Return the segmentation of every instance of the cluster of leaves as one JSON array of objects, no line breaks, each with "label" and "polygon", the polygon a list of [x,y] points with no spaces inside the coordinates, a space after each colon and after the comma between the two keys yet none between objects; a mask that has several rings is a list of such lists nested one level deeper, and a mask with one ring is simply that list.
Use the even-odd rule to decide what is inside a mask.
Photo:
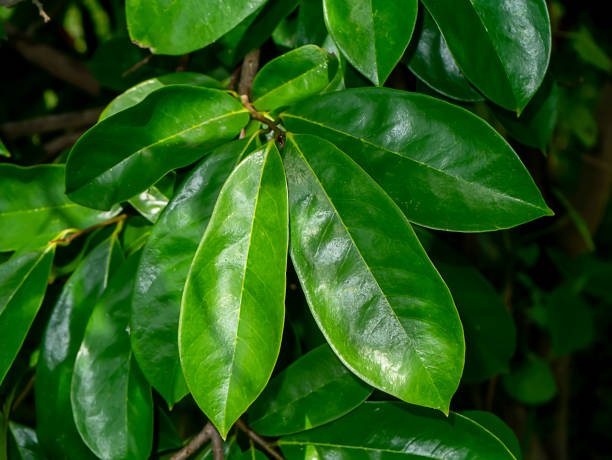
[{"label": "cluster of leaves", "polygon": [[[547,72],[551,51],[551,25],[545,0],[472,1],[262,0],[126,0],[125,19],[131,40],[157,56],[189,54],[203,72],[168,72],[161,60],[153,78],[140,81],[142,68],[125,77],[110,62],[126,37],[109,38],[96,52],[89,65],[104,87],[124,91],[108,104],[98,120],[57,163],[23,167],[11,163],[9,151],[0,142],[0,155],[10,158],[0,165],[0,255],[0,376],[4,401],[0,418],[0,450],[18,458],[143,459],[182,447],[172,414],[198,407],[224,439],[226,458],[266,458],[236,427],[242,417],[255,432],[273,439],[287,459],[409,457],[491,459],[521,459],[521,450],[511,430],[490,411],[450,411],[451,399],[461,384],[478,384],[502,373],[507,394],[527,404],[545,403],[555,395],[555,382],[547,363],[532,354],[508,371],[518,342],[514,319],[494,286],[435,230],[450,232],[489,232],[511,228],[552,214],[523,163],[502,133],[529,147],[547,151],[563,93]],[[569,281],[550,293],[518,274],[533,299],[528,318],[550,334],[555,355],[562,356],[588,346],[594,333],[589,307],[574,315],[584,292],[610,300],[605,280],[610,265],[591,261],[564,273]],[[232,71],[252,50],[273,43],[274,52],[254,77],[247,94],[237,94]],[[33,372],[37,430],[9,421],[15,403]],[[387,88],[394,69],[417,76],[417,92]],[[548,252],[562,272],[572,264],[562,252]],[[536,264],[528,246],[520,254],[525,271]],[[568,342],[566,329],[574,320],[582,333]],[[142,53],[131,44],[128,69]],[[213,458],[212,449],[204,448],[197,458]]]}]

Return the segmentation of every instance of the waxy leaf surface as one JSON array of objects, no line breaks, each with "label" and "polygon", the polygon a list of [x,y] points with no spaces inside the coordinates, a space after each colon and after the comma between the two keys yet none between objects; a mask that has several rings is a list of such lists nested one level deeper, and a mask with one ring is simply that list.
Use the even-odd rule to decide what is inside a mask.
[{"label": "waxy leaf surface", "polygon": [[501,0],[493,2],[488,0],[421,0],[439,27],[454,58],[464,75],[489,99],[508,110],[520,112],[527,104],[542,82],[549,63],[551,43],[551,32],[546,3],[544,0]]},{"label": "waxy leaf surface", "polygon": [[323,0],[325,21],[330,34],[340,50],[355,67],[365,76],[376,85],[383,85],[385,81],[406,50],[416,23],[418,4],[417,0],[390,1],[386,0]]},{"label": "waxy leaf surface", "polygon": [[207,155],[185,180],[156,223],[144,249],[138,268],[132,301],[130,326],[132,348],[142,370],[149,381],[171,406],[187,393],[178,353],[178,326],[182,293],[189,269],[202,235],[206,228],[221,188],[241,157],[254,144],[245,139],[233,141],[217,148]]},{"label": "waxy leaf surface", "polygon": [[285,151],[285,165],[288,176],[290,203],[291,257],[313,315],[331,347],[349,369],[368,383],[407,402],[435,408],[448,413],[450,400],[457,388],[463,367],[464,345],[461,323],[448,289],[427,256],[402,212],[381,188],[354,161],[327,141],[310,135],[288,135]]},{"label": "waxy leaf surface", "polygon": [[113,217],[119,212],[118,208],[108,212],[102,212],[85,208],[69,200],[64,193],[65,169],[64,165],[41,165],[26,168],[10,164],[0,164],[0,226],[2,233],[0,240],[0,252],[30,247],[34,239],[38,240],[47,234],[49,241],[62,230],[70,228],[85,228]]},{"label": "waxy leaf surface", "polygon": [[83,442],[75,426],[70,399],[70,388],[75,360],[83,338],[88,321],[97,299],[106,287],[110,276],[122,259],[121,251],[116,236],[111,236],[92,250],[79,265],[64,286],[51,314],[42,343],[35,381],[36,413],[37,431],[40,442],[49,456],[53,459],[75,458],[82,459],[96,458]]},{"label": "waxy leaf surface", "polygon": [[38,440],[36,432],[32,428],[19,424],[13,422],[9,422],[10,433],[11,433],[14,443],[15,450],[10,447],[14,447],[9,444],[9,454],[8,458],[12,460],[46,460],[47,457]]},{"label": "waxy leaf surface", "polygon": [[130,297],[139,254],[134,254],[122,264],[110,280],[107,288],[98,301],[89,320],[75,363],[71,389],[71,403],[77,428],[86,445],[100,458],[106,460],[138,460],[148,458],[152,448],[153,426],[153,409],[151,389],[134,359],[130,348],[129,327]]},{"label": "waxy leaf surface", "polygon": [[202,157],[207,150],[236,136],[249,120],[246,109],[233,97],[219,90],[181,85],[175,85],[162,88],[154,92],[134,107],[122,111],[98,123],[80,138],[71,151],[66,168],[66,192],[71,199],[97,209],[108,209],[114,204],[128,199],[145,190],[171,170],[189,165]]},{"label": "waxy leaf surface", "polygon": [[310,99],[282,114],[281,118],[289,131],[314,134],[330,141],[353,159],[381,185],[411,221],[424,226],[453,231],[486,231],[512,227],[551,213],[525,167],[507,142],[481,119],[461,108],[425,95],[378,88],[363,88],[332,93]]},{"label": "waxy leaf surface", "polygon": [[140,46],[150,48],[153,53],[160,54],[181,55],[204,47],[215,41],[236,26],[244,19],[264,4],[268,0],[183,0],[177,1],[157,0],[127,0],[126,5],[127,22],[130,36]]},{"label": "waxy leaf surface", "polygon": [[282,55],[265,65],[257,75],[253,83],[252,92],[253,105],[257,110],[268,111],[295,104],[305,98],[321,93],[330,83],[338,68],[338,62],[336,58],[328,54],[325,50],[313,45],[306,45]]},{"label": "waxy leaf surface", "polygon": [[357,378],[340,362],[328,345],[324,344],[301,357],[271,380],[265,390],[249,410],[249,426],[258,433],[267,436],[277,436],[295,433],[319,426],[338,418],[361,404],[371,394],[372,389]]},{"label": "waxy leaf surface", "polygon": [[0,384],[2,382],[17,355],[38,312],[43,300],[47,285],[55,250],[55,245],[51,245],[41,250],[17,254],[0,266]]},{"label": "waxy leaf surface", "polygon": [[450,413],[448,418],[434,411],[392,402],[367,402],[355,410],[337,421],[304,433],[280,439],[278,443],[288,460],[323,459],[380,460],[404,458],[409,459],[469,460],[516,460],[514,456],[497,437],[474,421],[457,413]]},{"label": "waxy leaf surface", "polygon": [[196,402],[225,438],[233,424],[263,390],[270,377],[279,352],[283,328],[288,236],[288,215],[286,182],[281,158],[274,144],[270,143],[248,156],[231,174],[222,188],[211,218],[191,266],[182,299],[179,329],[179,352],[186,382]]}]

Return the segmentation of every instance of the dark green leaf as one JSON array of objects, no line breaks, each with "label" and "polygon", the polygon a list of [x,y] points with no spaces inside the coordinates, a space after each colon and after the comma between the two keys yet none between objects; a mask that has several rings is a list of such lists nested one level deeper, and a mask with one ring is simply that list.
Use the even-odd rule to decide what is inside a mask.
[{"label": "dark green leaf", "polygon": [[148,189],[127,201],[133,206],[140,214],[152,223],[156,222],[160,214],[168,203],[169,199],[155,186],[152,186]]},{"label": "dark green leaf", "polygon": [[351,63],[365,76],[376,85],[382,85],[401,58],[408,45],[416,23],[418,2],[414,0],[393,1],[383,0],[323,0],[325,20],[328,30],[338,47]]},{"label": "dark green leaf", "polygon": [[165,0],[127,0],[126,5],[126,11],[129,31],[132,39],[140,46],[150,48],[153,53],[176,55],[185,54],[206,46],[215,41],[236,26],[244,19],[260,7],[265,4],[267,0],[233,0],[229,2],[225,0],[186,0],[169,2]]},{"label": "dark green leaf", "polygon": [[503,442],[510,452],[514,455],[517,460],[522,460],[522,456],[521,447],[517,438],[513,431],[498,417],[494,414],[490,412],[472,410],[461,412],[461,415],[469,418],[477,423],[487,430]]},{"label": "dark green leaf", "polygon": [[195,255],[187,280],[182,300],[179,330],[179,344],[180,356],[186,382],[196,402],[216,426],[224,438],[233,424],[263,390],[269,379],[278,355],[283,327],[288,235],[287,191],[283,166],[277,149],[272,142],[250,155],[230,174],[220,193],[208,226]]},{"label": "dark green leaf", "polygon": [[569,34],[572,41],[573,48],[581,59],[585,62],[603,71],[608,73],[612,71],[612,60],[604,50],[599,45],[587,27],[581,26],[579,30],[576,32]]},{"label": "dark green leaf", "polygon": [[82,441],[74,423],[70,398],[70,387],[75,359],[85,332],[86,326],[96,301],[106,287],[110,275],[122,259],[121,251],[115,236],[111,236],[96,247],[88,254],[65,284],[50,317],[43,340],[36,375],[35,386],[37,431],[41,443],[50,457],[54,459],[72,458],[77,459],[96,458]]},{"label": "dark green leaf", "polygon": [[160,407],[156,405],[155,410],[156,421],[155,432],[155,451],[158,453],[170,450],[176,450],[181,449],[183,443],[169,415]]},{"label": "dark green leaf", "polygon": [[309,44],[315,44],[321,46],[328,34],[326,28],[323,17],[323,10],[321,0],[303,0],[299,7],[297,21],[296,42],[296,46],[301,46]]},{"label": "dark green leaf", "polygon": [[248,123],[249,117],[245,108],[234,98],[218,90],[180,85],[163,87],[154,92],[136,106],[118,113],[97,124],[81,137],[71,151],[66,168],[66,191],[69,197],[75,201],[97,209],[104,209],[144,191],[171,170],[191,164],[202,156],[206,150],[232,138]]},{"label": "dark green leaf", "polygon": [[377,88],[365,88],[336,92],[313,98],[282,114],[283,123],[291,131],[310,133],[328,139],[349,155],[374,178],[399,205],[410,220],[418,224],[434,228],[457,231],[486,231],[512,227],[539,217],[552,214],[523,164],[508,144],[483,120],[461,108],[424,95]]},{"label": "dark green leaf", "polygon": [[242,453],[240,457],[237,457],[237,460],[267,460],[268,458],[265,454],[258,450],[253,446],[251,444],[251,447],[247,450],[243,452]]},{"label": "dark green leaf", "polygon": [[89,320],[82,343],[76,358],[71,388],[71,402],[76,426],[82,438],[90,449],[100,458],[106,460],[129,459],[147,459],[151,451],[153,431],[153,412],[151,388],[146,381],[132,355],[129,334],[129,303],[139,254],[135,254],[125,261],[110,280],[107,288],[97,303]]},{"label": "dark green leaf", "polygon": [[46,460],[46,456],[45,453],[39,444],[36,433],[33,429],[10,421],[9,426],[15,445],[15,452],[10,452],[9,458],[12,460]]},{"label": "dark green leaf", "polygon": [[535,356],[529,356],[526,361],[513,369],[511,373],[503,376],[503,385],[508,394],[517,400],[526,404],[542,404],[552,399],[556,393],[556,385],[554,377],[548,363]]},{"label": "dark green leaf", "polygon": [[43,298],[46,291],[49,275],[55,251],[55,245],[50,245],[44,249],[15,255],[7,261],[0,265],[0,338],[0,384],[2,382],[21,347],[42,303]]},{"label": "dark green leaf", "polygon": [[401,458],[421,458],[447,460],[517,460],[500,440],[474,421],[457,413],[451,413],[448,418],[434,411],[393,402],[367,402],[360,407],[337,421],[304,433],[281,439],[277,442],[288,460],[332,458],[358,460],[381,460]]},{"label": "dark green leaf", "polygon": [[222,85],[214,79],[208,76],[197,73],[189,72],[180,72],[161,76],[144,81],[134,86],[115,98],[104,110],[100,116],[100,121],[128,108],[138,104],[154,91],[168,85],[181,84],[218,89],[223,89]]},{"label": "dark green leaf", "polygon": [[295,433],[319,426],[340,417],[361,404],[371,394],[372,389],[353,376],[334,354],[328,345],[324,344],[300,358],[286,369],[272,379],[262,394],[249,410],[249,426],[258,433],[267,436],[277,436]]},{"label": "dark green leaf", "polygon": [[464,353],[463,333],[457,312],[447,288],[425,253],[409,223],[399,209],[377,184],[350,158],[327,141],[308,135],[288,135],[285,151],[285,164],[289,181],[291,228],[291,257],[314,317],[329,343],[347,367],[369,384],[411,403],[433,407],[448,413],[450,399],[457,388],[463,367]]},{"label": "dark green leaf", "polygon": [[254,107],[261,111],[269,111],[294,104],[306,98],[320,93],[330,84],[338,69],[338,62],[336,58],[328,54],[325,50],[313,45],[306,45],[282,55],[265,65],[257,75],[252,85],[252,97]]},{"label": "dark green leaf", "polygon": [[436,91],[448,97],[462,101],[476,101],[484,99],[471,85],[462,73],[451,54],[441,33],[435,22],[427,10],[422,9],[422,17],[420,35],[414,49],[404,59],[410,70],[420,79]]},{"label": "dark green leaf", "polygon": [[501,0],[493,3],[486,0],[478,0],[457,2],[453,0],[421,0],[439,27],[453,56],[464,75],[489,99],[508,110],[521,112],[542,83],[549,62],[551,43],[551,32],[547,9],[545,0]]},{"label": "dark green leaf", "polygon": [[113,217],[119,212],[118,208],[105,212],[90,210],[70,201],[64,194],[64,179],[65,167],[61,165],[42,165],[25,168],[9,164],[0,164],[0,227],[3,233],[0,239],[0,251],[10,251],[24,247],[29,248],[36,244],[31,240],[47,237],[47,241],[52,239],[59,231],[70,228],[85,228]]},{"label": "dark green leaf", "polygon": [[178,327],[181,297],[186,278],[200,238],[206,228],[221,187],[241,157],[252,148],[254,143],[245,139],[230,142],[216,149],[205,157],[185,181],[160,217],[143,251],[135,283],[130,323],[132,348],[142,370],[149,381],[171,406],[187,393],[179,360],[178,347]]}]

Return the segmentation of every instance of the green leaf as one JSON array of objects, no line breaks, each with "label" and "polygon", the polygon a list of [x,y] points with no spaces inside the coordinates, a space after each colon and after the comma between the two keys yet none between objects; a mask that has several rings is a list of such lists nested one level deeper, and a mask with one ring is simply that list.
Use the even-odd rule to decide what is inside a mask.
[{"label": "green leaf", "polygon": [[169,199],[155,186],[151,186],[150,188],[127,201],[133,206],[140,214],[152,223],[156,222],[160,214],[168,203]]},{"label": "green leaf", "polygon": [[94,248],[84,259],[65,284],[52,312],[43,338],[35,382],[36,412],[37,432],[41,443],[50,457],[55,459],[70,458],[87,459],[95,457],[82,441],[74,422],[70,397],[70,387],[75,360],[84,335],[86,326],[96,301],[106,287],[110,275],[116,268],[122,257],[117,238],[113,235]]},{"label": "green leaf", "polygon": [[485,231],[509,228],[552,213],[543,200],[528,172],[510,146],[483,120],[463,109],[425,95],[379,88],[363,88],[336,92],[313,98],[282,114],[281,118],[289,131],[314,134],[332,142],[355,161],[378,182],[401,208],[410,221],[428,227],[456,231]]},{"label": "green leaf", "polygon": [[182,440],[177,431],[169,415],[160,407],[156,405],[155,410],[156,421],[155,428],[155,452],[158,453],[164,452],[170,450],[179,450],[183,445]]},{"label": "green leaf", "polygon": [[294,104],[308,97],[321,93],[330,84],[338,69],[338,62],[336,58],[328,54],[325,50],[313,45],[306,45],[282,55],[266,64],[256,76],[253,83],[252,90],[253,105],[259,111],[270,111]]},{"label": "green leaf", "polygon": [[[0,156],[7,157],[5,158],[10,158],[11,156],[10,152],[8,150],[2,141],[1,139],[0,141]],[[1,23],[0,26],[1,28]]]},{"label": "green leaf", "polygon": [[269,379],[278,356],[283,327],[288,237],[287,191],[283,167],[278,151],[273,143],[268,143],[265,147],[249,155],[231,174],[222,188],[211,218],[192,263],[183,294],[179,327],[179,344],[180,356],[186,382],[196,402],[218,429],[224,438],[233,424],[263,390]]},{"label": "green leaf", "polygon": [[183,0],[179,1],[155,0],[126,0],[126,11],[128,27],[131,39],[140,46],[150,48],[151,52],[158,54],[181,55],[207,46],[235,27],[244,19],[260,7],[265,4],[267,0],[233,0],[229,2],[225,0]]},{"label": "green leaf", "polygon": [[9,458],[13,460],[21,459],[22,460],[46,460],[46,456],[38,441],[36,431],[26,426],[12,422],[10,422],[9,425],[13,440],[15,444],[15,451],[10,451]]},{"label": "green leaf", "polygon": [[291,257],[314,317],[330,345],[346,366],[366,382],[407,402],[439,409],[448,413],[450,399],[457,388],[463,367],[464,353],[463,333],[459,317],[447,288],[425,253],[409,223],[399,209],[377,184],[350,158],[327,141],[308,135],[288,135],[285,151],[285,164],[288,176],[290,199]]},{"label": "green leaf", "polygon": [[104,110],[100,116],[100,121],[128,108],[138,104],[154,91],[168,85],[180,84],[217,89],[223,89],[222,85],[214,79],[208,76],[202,74],[191,72],[181,72],[161,76],[144,81],[134,86],[115,98]]},{"label": "green leaf", "polygon": [[81,137],[70,153],[66,168],[66,192],[72,200],[96,209],[104,209],[144,191],[171,170],[189,165],[203,156],[206,150],[236,136],[249,120],[248,112],[234,97],[217,90],[179,85],[158,89],[136,106],[118,113],[97,124]]},{"label": "green leaf", "polygon": [[385,81],[401,58],[408,45],[416,23],[418,4],[417,0],[392,1],[385,0],[323,0],[325,21],[329,32],[338,47],[356,69],[376,85],[383,85]]},{"label": "green leaf", "polygon": [[546,79],[518,119],[516,114],[499,109],[494,112],[496,116],[507,130],[510,136],[525,145],[543,150],[545,149],[551,137],[556,124],[559,110],[559,90],[555,82],[550,79]]},{"label": "green leaf", "polygon": [[301,46],[309,44],[315,44],[321,46],[328,35],[323,16],[323,9],[321,0],[303,0],[299,7],[297,19],[296,46]]},{"label": "green leaf", "polygon": [[436,91],[445,96],[461,101],[476,101],[484,99],[470,84],[457,65],[448,48],[445,40],[435,22],[427,10],[422,9],[422,18],[419,38],[413,50],[404,57],[404,61],[412,72],[422,81]]},{"label": "green leaf", "polygon": [[132,349],[146,378],[171,406],[187,393],[178,353],[178,328],[181,297],[188,272],[202,234],[206,228],[222,185],[242,156],[254,147],[254,143],[244,139],[234,141],[219,147],[205,157],[184,182],[158,220],[144,249],[138,269],[132,302],[130,324]]},{"label": "green leaf", "polygon": [[603,71],[608,73],[612,71],[612,60],[608,55],[599,45],[587,27],[583,25],[577,32],[571,34],[572,46],[580,58],[585,62]]},{"label": "green leaf", "polygon": [[0,382],[1,384],[21,347],[42,303],[43,298],[46,291],[49,275],[55,251],[55,245],[50,245],[44,249],[15,255],[7,261],[0,265],[0,338]]},{"label": "green leaf", "polygon": [[514,432],[498,417],[494,413],[475,410],[462,411],[460,414],[476,422],[495,436],[502,442],[515,457],[518,460],[522,460],[522,453],[520,444]]},{"label": "green leaf", "polygon": [[10,164],[0,164],[0,227],[3,233],[0,239],[0,252],[33,247],[42,238],[52,239],[62,230],[70,228],[85,228],[113,217],[121,210],[117,207],[108,212],[103,212],[87,209],[70,201],[64,194],[64,179],[65,167],[61,165],[42,165],[25,168]]},{"label": "green leaf", "polygon": [[464,75],[489,99],[508,110],[516,111],[520,113],[540,86],[549,64],[551,44],[551,29],[545,0],[501,0],[497,2],[491,2],[487,0],[421,0],[434,19],[441,31],[454,58]]},{"label": "green leaf", "polygon": [[76,358],[71,388],[71,402],[76,426],[82,438],[90,449],[100,458],[105,460],[128,459],[147,459],[151,451],[153,431],[153,410],[151,390],[132,355],[129,334],[129,303],[139,254],[135,254],[125,261],[111,279],[107,288],[97,303],[89,320],[82,343]]},{"label": "green leaf", "polygon": [[249,426],[258,433],[267,436],[280,436],[299,432],[322,425],[338,418],[360,405],[372,393],[372,389],[353,376],[334,354],[328,345],[324,344],[301,357],[272,379],[262,394],[249,410]]},{"label": "green leaf", "polygon": [[422,458],[448,460],[517,460],[500,440],[474,421],[457,413],[450,413],[448,418],[434,411],[392,402],[367,402],[357,409],[337,421],[304,433],[281,439],[277,442],[288,460],[309,459],[345,458],[353,460],[381,460],[401,458]]},{"label": "green leaf", "polygon": [[503,376],[503,385],[507,393],[515,399],[526,404],[542,404],[548,402],[555,396],[557,391],[554,377],[548,363],[535,356],[530,355],[527,360],[513,369],[511,373]]},{"label": "green leaf", "polygon": [[268,458],[265,454],[258,450],[253,446],[251,444],[251,447],[245,451],[244,451],[240,457],[237,458],[240,460],[267,460]]}]

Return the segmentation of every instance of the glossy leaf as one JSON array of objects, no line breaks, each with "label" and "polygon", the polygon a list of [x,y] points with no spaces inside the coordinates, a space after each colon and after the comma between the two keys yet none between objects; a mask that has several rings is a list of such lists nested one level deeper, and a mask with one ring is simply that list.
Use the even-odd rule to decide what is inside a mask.
[{"label": "glossy leaf", "polygon": [[542,404],[547,402],[553,398],[557,392],[555,380],[552,372],[548,363],[535,356],[529,356],[526,361],[514,368],[511,373],[503,376],[503,385],[508,394],[518,401],[527,404]]},{"label": "glossy leaf", "polygon": [[324,344],[303,356],[272,379],[262,394],[249,410],[249,426],[258,433],[267,436],[277,436],[295,433],[319,426],[338,418],[360,405],[371,394],[372,389],[359,380],[338,360],[328,345]]},{"label": "glossy leaf", "polygon": [[151,451],[153,431],[153,411],[151,390],[134,359],[130,348],[129,329],[129,303],[139,254],[135,254],[125,261],[110,280],[107,288],[97,303],[89,320],[75,363],[71,389],[71,402],[76,426],[84,442],[99,458],[111,460],[126,459],[147,459]]},{"label": "glossy leaf", "polygon": [[476,422],[495,436],[502,442],[515,457],[518,460],[522,460],[522,455],[520,443],[511,428],[506,425],[502,420],[493,413],[489,412],[474,410],[462,411],[460,414]]},{"label": "glossy leaf", "polygon": [[287,191],[283,167],[278,150],[272,142],[248,156],[230,175],[220,193],[208,226],[196,253],[186,282],[182,300],[179,329],[179,344],[180,356],[186,382],[196,402],[218,429],[224,438],[233,424],[256,398],[268,382],[279,352],[283,326],[288,236]]},{"label": "glossy leaf", "polygon": [[222,85],[214,79],[208,76],[202,74],[191,72],[181,72],[161,76],[144,81],[134,86],[115,98],[104,110],[100,116],[100,121],[128,108],[135,106],[143,100],[154,91],[168,85],[180,84],[217,89],[223,89]]},{"label": "glossy leaf", "polygon": [[495,2],[484,0],[421,0],[439,27],[453,56],[464,75],[489,99],[508,110],[521,112],[535,93],[542,82],[549,64],[551,44],[551,32],[546,3],[544,0],[502,0]]},{"label": "glossy leaf", "polygon": [[264,453],[256,449],[252,446],[250,448],[245,451],[244,450],[239,458],[239,460],[267,460],[268,458]]},{"label": "glossy leaf", "polygon": [[282,55],[265,65],[257,75],[253,83],[252,92],[253,106],[260,111],[269,111],[294,104],[308,97],[321,93],[331,82],[338,69],[338,63],[336,58],[328,54],[325,50],[313,45],[306,45]]},{"label": "glossy leaf", "polygon": [[409,69],[421,80],[436,91],[445,96],[462,101],[478,101],[484,98],[475,90],[465,77],[457,65],[448,48],[446,42],[434,20],[426,10],[422,8],[422,19],[415,48],[404,58]]},{"label": "glossy leaf", "polygon": [[65,284],[51,314],[43,339],[36,374],[35,386],[37,433],[48,455],[53,459],[75,458],[82,459],[96,458],[82,441],[74,422],[70,398],[70,388],[74,364],[90,316],[96,301],[106,287],[109,277],[122,259],[121,251],[116,236],[111,236],[96,247],[86,256]]},{"label": "glossy leaf", "polygon": [[434,411],[392,402],[367,402],[357,409],[337,421],[304,433],[281,439],[277,442],[288,460],[338,458],[356,460],[369,459],[422,458],[446,460],[516,460],[512,454],[499,439],[474,421],[457,413],[452,412],[448,418]]},{"label": "glossy leaf", "polygon": [[214,150],[204,158],[184,182],[158,220],[144,249],[138,268],[132,301],[130,326],[132,348],[142,370],[149,381],[171,406],[187,393],[178,353],[178,328],[181,298],[186,278],[200,239],[208,223],[221,187],[241,157],[252,148],[254,143],[245,139],[230,142]]},{"label": "glossy leaf", "polygon": [[140,214],[152,223],[156,222],[160,214],[168,203],[169,199],[157,187],[153,186],[127,201],[133,206]]},{"label": "glossy leaf", "polygon": [[137,105],[100,122],[81,137],[71,151],[66,168],[66,192],[71,199],[97,209],[104,209],[144,191],[171,170],[191,164],[203,156],[206,150],[232,138],[248,123],[249,117],[247,111],[235,98],[218,90],[178,85],[159,89]]},{"label": "glossy leaf", "polygon": [[13,452],[9,449],[9,458],[12,460],[46,460],[47,458],[38,441],[36,433],[33,429],[23,425],[12,422],[10,422],[9,425],[15,448]]},{"label": "glossy leaf", "polygon": [[55,245],[51,245],[40,250],[16,254],[7,261],[0,265],[0,338],[0,382],[1,384],[21,347],[42,303],[47,287],[48,280],[55,251]]},{"label": "glossy leaf", "polygon": [[314,134],[329,140],[350,156],[378,182],[402,209],[410,221],[428,227],[456,231],[484,231],[508,228],[552,213],[543,200],[528,172],[510,146],[488,125],[481,119],[461,108],[424,95],[377,88],[365,88],[336,92],[310,99],[282,114],[282,120],[289,131]]},{"label": "glossy leaf", "polygon": [[285,163],[289,183],[291,227],[291,257],[313,315],[331,347],[347,367],[369,384],[408,402],[448,411],[450,399],[457,388],[463,367],[464,353],[463,333],[459,317],[447,288],[425,253],[409,223],[399,209],[378,185],[350,158],[327,141],[308,135],[288,135],[285,151]]},{"label": "glossy leaf", "polygon": [[0,226],[2,233],[0,240],[0,252],[19,249],[35,247],[34,239],[39,240],[46,237],[50,241],[59,231],[70,228],[85,228],[113,217],[120,210],[116,208],[108,212],[103,212],[87,209],[69,200],[64,194],[64,179],[65,167],[61,165],[41,165],[26,168],[10,164],[0,164]]},{"label": "glossy leaf", "polygon": [[177,2],[169,2],[162,0],[127,0],[126,5],[127,22],[130,36],[139,46],[150,48],[153,53],[160,54],[181,55],[204,47],[215,41],[236,26],[244,19],[260,7],[265,4],[267,0],[233,0],[229,2],[222,0],[184,0]]},{"label": "glossy leaf", "polygon": [[296,46],[301,46],[309,44],[315,44],[321,46],[328,35],[323,16],[322,2],[319,0],[304,0],[300,5],[297,18]]},{"label": "glossy leaf", "polygon": [[418,1],[414,0],[393,1],[383,0],[323,0],[325,21],[329,32],[338,47],[356,69],[376,85],[383,85],[385,81],[401,58],[408,45],[416,24]]}]

